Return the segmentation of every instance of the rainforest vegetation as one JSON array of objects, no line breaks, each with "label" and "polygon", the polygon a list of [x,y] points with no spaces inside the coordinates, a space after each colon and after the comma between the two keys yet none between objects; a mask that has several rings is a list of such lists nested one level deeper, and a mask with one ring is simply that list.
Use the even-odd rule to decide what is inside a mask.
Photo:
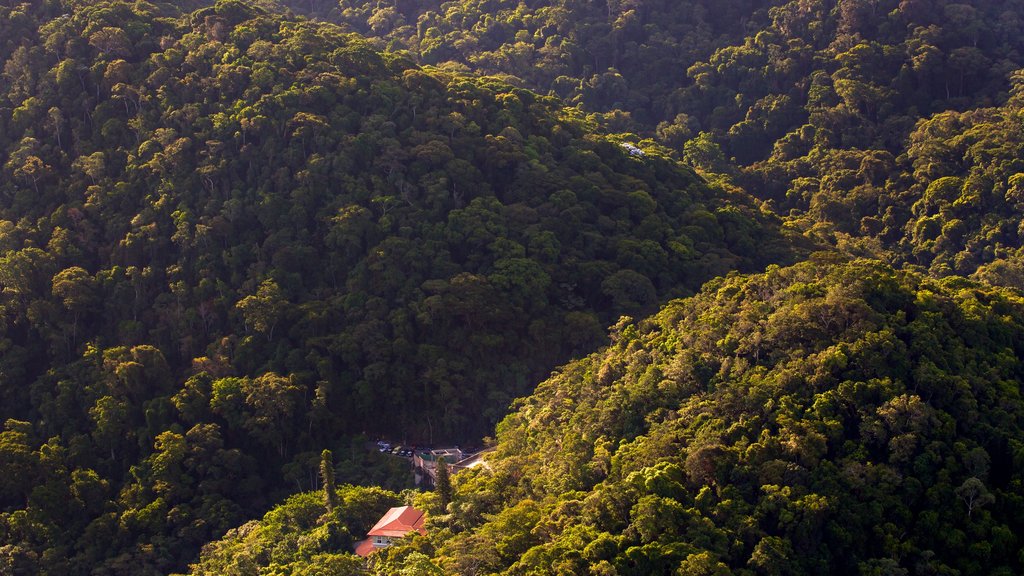
[{"label": "rainforest vegetation", "polygon": [[[1024,571],[1024,413],[1021,405],[1024,267],[1024,0],[594,0],[195,0],[189,1],[41,0],[0,6],[0,574],[94,575],[205,574],[774,574],[929,575],[1017,574]],[[371,440],[381,436],[408,444],[490,443],[488,466],[455,475],[452,501],[412,490],[407,461],[375,452]],[[388,507],[405,503],[428,510],[428,534],[360,561],[350,548]]]},{"label": "rainforest vegetation", "polygon": [[1018,124],[1024,80],[1024,1],[808,0],[757,2],[684,0],[520,1],[341,0],[336,7],[325,2],[289,3],[381,40],[378,45],[406,50],[420,62],[496,75],[578,106],[611,131],[631,131],[653,137],[703,172],[725,175],[790,219],[794,226],[817,239],[863,255],[926,267],[936,275],[970,275],[983,266],[993,269],[988,278],[1020,288],[1019,188],[1024,185]]},{"label": "rainforest vegetation", "polygon": [[844,262],[824,254],[792,268],[770,267],[764,274],[715,279],[693,298],[675,301],[644,321],[624,320],[612,327],[610,347],[564,367],[518,403],[497,429],[497,452],[488,459],[491,468],[459,473],[453,504],[434,511],[429,536],[380,553],[374,574],[394,574],[426,552],[444,574],[784,575],[1020,574],[1024,566],[1020,536],[1024,527],[1024,409],[1020,383],[1024,373],[1024,298],[1017,292],[956,278],[936,280],[867,260]]}]

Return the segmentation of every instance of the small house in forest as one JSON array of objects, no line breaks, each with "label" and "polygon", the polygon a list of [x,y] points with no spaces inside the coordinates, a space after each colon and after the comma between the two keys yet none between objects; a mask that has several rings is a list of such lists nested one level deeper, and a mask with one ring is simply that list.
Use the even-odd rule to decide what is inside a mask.
[{"label": "small house in forest", "polygon": [[366,539],[357,543],[355,549],[356,554],[364,557],[377,550],[391,545],[395,539],[401,538],[415,531],[421,534],[427,534],[423,526],[425,521],[424,512],[410,506],[392,507],[369,531]]}]

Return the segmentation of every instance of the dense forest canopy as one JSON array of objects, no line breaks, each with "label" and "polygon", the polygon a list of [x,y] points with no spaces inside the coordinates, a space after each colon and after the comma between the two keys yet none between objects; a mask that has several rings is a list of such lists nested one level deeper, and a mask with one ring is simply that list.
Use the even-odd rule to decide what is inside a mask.
[{"label": "dense forest canopy", "polygon": [[739,191],[713,189],[655,145],[595,135],[589,121],[550,98],[496,80],[417,66],[403,54],[383,53],[338,26],[285,16],[269,8],[228,0],[179,17],[169,5],[115,2],[14,4],[0,8],[4,58],[0,124],[0,422],[6,421],[0,448],[0,527],[8,563],[51,574],[159,573],[184,566],[203,542],[261,511],[284,490],[315,486],[316,456],[324,446],[337,447],[343,480],[402,486],[409,474],[389,474],[387,460],[373,459],[352,436],[382,434],[411,442],[470,441],[489,433],[512,401],[559,364],[595,348],[619,314],[646,314],[717,275],[793,258],[779,221]]},{"label": "dense forest canopy", "polygon": [[673,302],[649,319],[616,324],[609,348],[563,367],[498,426],[497,452],[487,460],[491,467],[457,475],[454,502],[445,510],[435,509],[429,537],[384,552],[371,573],[395,574],[427,552],[444,574],[787,575],[791,574],[888,575],[958,574],[965,575],[1019,574],[1024,568],[1024,402],[1021,395],[1024,361],[1024,300],[1019,293],[955,278],[939,282],[870,261],[841,262],[826,254],[812,261],[751,276],[734,275],[708,283],[698,296]]},{"label": "dense forest canopy", "polygon": [[[417,69],[399,56],[380,54],[331,26],[285,20],[228,2],[193,14],[188,27],[114,3],[41,25],[39,47],[15,49],[4,71],[10,81],[4,125],[4,243],[8,313],[28,336],[49,343],[35,351],[66,360],[80,354],[81,346],[157,345],[174,370],[206,356],[210,371],[303,373],[329,387],[343,386],[358,420],[367,404],[383,402],[385,410],[350,426],[401,425],[422,436],[426,425],[414,422],[432,416],[439,437],[480,432],[488,420],[465,420],[473,412],[495,416],[486,395],[526,392],[525,381],[600,340],[601,327],[624,312],[652,311],[661,300],[697,289],[705,279],[728,270],[776,260],[784,247],[772,247],[771,222],[740,195],[726,199],[656,152],[636,158],[612,143],[587,136],[584,124],[561,113],[556,102],[494,81],[478,82],[457,74]],[[26,313],[40,294],[51,300],[34,314]],[[376,392],[387,381],[393,394]]]},{"label": "dense forest canopy", "polygon": [[[352,543],[361,538],[390,507],[401,504],[401,495],[377,488],[342,486],[334,491],[340,505],[329,509],[321,492],[305,492],[294,495],[270,511],[260,520],[253,520],[231,530],[220,540],[205,546],[198,562],[189,567],[192,576],[222,576],[228,574],[286,574],[299,576],[346,575],[354,576],[363,572],[362,560],[351,553]],[[426,556],[421,554],[409,561],[405,573],[426,576],[437,573]]]},{"label": "dense forest canopy", "polygon": [[[999,575],[1024,572],[1024,447],[1021,397],[1024,266],[1024,0],[448,0],[235,0],[205,1],[40,0],[0,7],[0,574],[406,574]],[[483,467],[455,476],[456,493],[406,492],[409,464],[368,447],[370,435],[406,443],[471,442],[493,433],[496,450]],[[428,533],[362,561],[347,552],[384,509],[402,502],[428,510]],[[822,245],[832,251],[784,268]]]},{"label": "dense forest canopy", "polygon": [[[574,0],[553,0],[526,2],[515,0],[442,2],[437,0],[368,2],[364,0],[341,0],[335,8],[311,12],[342,23],[367,36],[383,38],[390,49],[404,49],[425,63],[454,65],[482,73],[502,74],[539,91],[556,93],[571,105],[579,104],[593,112],[623,111],[645,126],[672,119],[679,113],[678,91],[686,75],[686,64],[704,59],[718,47],[741,41],[745,34],[769,22],[767,7],[777,3],[763,0],[706,2],[696,1],[641,0],[585,2]],[[302,11],[305,3],[287,3]]]},{"label": "dense forest canopy", "polygon": [[[1013,118],[1021,108],[1019,99],[981,119],[972,110],[1001,106],[1020,89],[1024,64],[1024,4],[1018,0],[795,0],[787,2],[619,1],[580,2],[571,0],[517,1],[344,0],[338,4],[289,2],[293,9],[345,24],[423,62],[504,75],[525,86],[558,96],[590,113],[611,130],[628,130],[653,136],[706,173],[723,173],[791,219],[797,228],[840,247],[897,262],[926,266],[935,274],[970,274],[983,266],[1020,270],[1013,177],[1021,171]],[[1018,272],[987,276],[1023,289]],[[928,197],[947,196],[950,202],[961,199],[953,210],[942,210]],[[979,222],[986,211],[997,215]]]}]

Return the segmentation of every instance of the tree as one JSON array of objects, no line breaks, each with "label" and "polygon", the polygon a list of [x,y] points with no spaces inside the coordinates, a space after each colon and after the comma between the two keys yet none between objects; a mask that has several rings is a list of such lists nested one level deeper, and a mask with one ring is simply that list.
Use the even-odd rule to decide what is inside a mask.
[{"label": "tree", "polygon": [[399,576],[442,576],[445,572],[432,563],[429,557],[421,552],[413,552],[406,557],[402,562],[402,566],[399,572]]},{"label": "tree", "polygon": [[701,132],[694,138],[686,142],[683,147],[683,159],[689,164],[704,171],[716,173],[721,173],[727,171],[727,162],[725,156],[720,147],[714,140],[712,134],[705,132]]},{"label": "tree", "polygon": [[52,172],[52,167],[46,163],[36,155],[29,153],[24,153],[19,150],[17,154],[12,154],[7,164],[7,168],[12,171],[15,177],[31,183],[36,193],[40,193],[39,182]]},{"label": "tree", "polygon": [[243,426],[253,437],[264,443],[275,446],[282,457],[286,454],[286,440],[295,433],[292,426],[295,413],[300,404],[301,387],[294,383],[294,377],[287,377],[271,372],[267,372],[254,379],[245,379],[241,381],[241,393],[244,394],[247,416]]},{"label": "tree", "polygon": [[109,27],[105,27],[92,34],[89,38],[89,44],[98,50],[111,58],[118,57],[130,57],[132,50],[132,42],[125,31],[121,28]]},{"label": "tree", "polygon": [[279,286],[274,280],[269,279],[262,282],[255,295],[250,295],[244,298],[236,304],[236,308],[242,312],[246,325],[260,333],[264,334],[269,342],[273,337],[274,329],[286,307],[287,303]]},{"label": "tree", "polygon": [[87,312],[96,304],[97,300],[95,287],[96,283],[94,278],[83,268],[76,266],[64,270],[56,274],[52,280],[52,294],[56,297],[60,298],[65,308],[73,314],[71,344],[75,343],[77,339],[78,323],[81,315]]},{"label": "tree", "polygon": [[656,303],[657,297],[656,289],[648,277],[636,271],[629,269],[622,269],[607,277],[601,284],[601,291],[611,299],[616,309],[620,310],[624,313],[635,314],[646,312]]},{"label": "tree", "polygon": [[325,449],[321,454],[320,473],[323,486],[325,503],[328,513],[333,513],[339,503],[337,490],[335,482],[335,474],[332,454],[330,450]]},{"label": "tree", "polygon": [[776,536],[764,536],[755,547],[748,562],[748,566],[760,574],[767,576],[783,576],[798,573],[795,566],[797,561],[790,541]]},{"label": "tree", "polygon": [[93,184],[97,184],[98,180],[103,177],[106,169],[106,155],[101,150],[87,156],[80,156],[73,162],[72,167],[80,171],[88,176]]},{"label": "tree", "polygon": [[973,510],[994,502],[995,498],[987,489],[982,481],[976,477],[970,477],[959,487],[955,489],[955,493],[959,499],[965,503],[968,512],[968,516],[971,517]]},{"label": "tree", "polygon": [[453,488],[451,483],[449,467],[443,456],[438,459],[437,464],[435,490],[439,495],[442,509],[446,509],[448,505],[452,500],[453,492]]},{"label": "tree", "polygon": [[726,565],[720,561],[711,552],[706,551],[689,555],[679,566],[676,572],[677,576],[732,576],[732,573]]},{"label": "tree", "polygon": [[4,431],[0,433],[0,471],[5,479],[0,485],[0,503],[6,505],[23,503],[33,484],[34,470],[37,463],[30,443],[31,423],[9,419],[4,424]]},{"label": "tree", "polygon": [[113,466],[116,462],[116,448],[122,445],[125,437],[130,435],[128,430],[129,424],[129,406],[127,402],[108,395],[99,398],[89,410],[89,414],[95,425],[93,432],[93,438],[98,445],[109,449],[110,457],[109,465]]}]

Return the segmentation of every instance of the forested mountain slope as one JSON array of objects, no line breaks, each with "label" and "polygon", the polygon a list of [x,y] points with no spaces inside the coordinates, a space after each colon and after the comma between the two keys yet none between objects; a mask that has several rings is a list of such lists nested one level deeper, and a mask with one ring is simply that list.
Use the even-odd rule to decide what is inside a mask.
[{"label": "forested mountain slope", "polygon": [[[1001,129],[993,114],[1008,119],[1019,113],[1020,101],[994,113],[1023,82],[1016,71],[1024,67],[1024,4],[1019,0],[795,0],[787,2],[535,1],[343,1],[339,3],[290,2],[291,7],[341,22],[427,63],[453,62],[479,73],[503,73],[532,88],[557,95],[589,112],[600,112],[607,127],[653,135],[706,173],[725,173],[749,192],[769,201],[799,229],[849,251],[928,267],[935,275],[970,274],[985,266],[1020,268],[1009,249],[1020,245],[1013,223],[1017,220],[1009,179],[1019,172],[1016,136]],[[965,190],[953,210],[938,209],[935,196],[949,197],[954,188]]]},{"label": "forested mountain slope", "polygon": [[767,8],[779,1],[638,0],[585,2],[576,0],[543,0],[527,2],[516,0],[461,0],[449,3],[438,0],[343,0],[336,2],[283,1],[296,10],[338,22],[365,35],[382,39],[389,49],[407,50],[421,62],[466,68],[480,74],[502,74],[519,84],[564,98],[570,105],[580,105],[590,112],[627,112],[642,126],[653,126],[663,120],[673,120],[679,111],[679,89],[685,84],[688,64],[705,59],[718,48],[738,42],[770,21]]},{"label": "forested mountain slope", "polygon": [[416,441],[458,440],[486,434],[508,406],[555,366],[602,343],[605,327],[623,313],[643,314],[731,269],[754,270],[792,257],[777,221],[742,194],[713,189],[655,147],[623,148],[551,99],[496,81],[418,67],[402,55],[382,53],[335,26],[287,18],[250,4],[227,0],[179,19],[169,4],[81,1],[0,6],[3,70],[0,99],[0,416],[0,529],[4,562],[30,574],[153,574],[185,566],[202,543],[262,511],[286,489],[310,488],[321,448],[337,446],[344,481],[402,482],[379,474],[352,435],[382,433]]},{"label": "forested mountain slope", "polygon": [[[379,488],[343,486],[334,491],[339,505],[328,511],[323,492],[307,492],[293,495],[258,520],[251,521],[231,530],[221,539],[205,546],[199,561],[191,565],[189,573],[195,576],[221,576],[235,574],[285,574],[297,576],[356,576],[364,573],[364,560],[352,553],[352,544],[362,538],[390,507],[403,504],[400,495]],[[425,554],[421,553],[406,561],[405,574],[420,576],[441,576]]]},{"label": "forested mountain slope", "polygon": [[425,551],[444,574],[799,575],[1021,574],[1024,525],[1024,361],[1024,301],[1018,293],[958,279],[937,281],[868,261],[841,262],[826,255],[806,263],[753,276],[734,275],[710,282],[696,297],[672,302],[651,319],[615,325],[610,348],[563,367],[498,426],[497,452],[488,458],[489,467],[459,474],[453,503],[445,510],[434,507],[429,536],[376,558],[375,574],[395,574]]},{"label": "forested mountain slope", "polygon": [[[972,274],[988,282],[1024,289],[1024,279],[1020,249],[1024,242],[1021,218],[1024,212],[1024,144],[1020,128],[1024,113],[1023,84],[1015,83],[1011,100],[1003,106],[940,113],[919,123],[909,139],[907,151],[901,158],[903,173],[897,170],[886,177],[885,192],[876,200],[879,205],[899,205],[901,216],[891,221],[904,227],[901,234],[891,234],[891,238],[899,241],[892,248],[897,257],[927,268],[933,275]],[[877,210],[871,200],[866,211],[863,196],[854,194],[835,199],[835,209],[855,216]],[[863,216],[861,232],[887,237],[879,217]]]}]

